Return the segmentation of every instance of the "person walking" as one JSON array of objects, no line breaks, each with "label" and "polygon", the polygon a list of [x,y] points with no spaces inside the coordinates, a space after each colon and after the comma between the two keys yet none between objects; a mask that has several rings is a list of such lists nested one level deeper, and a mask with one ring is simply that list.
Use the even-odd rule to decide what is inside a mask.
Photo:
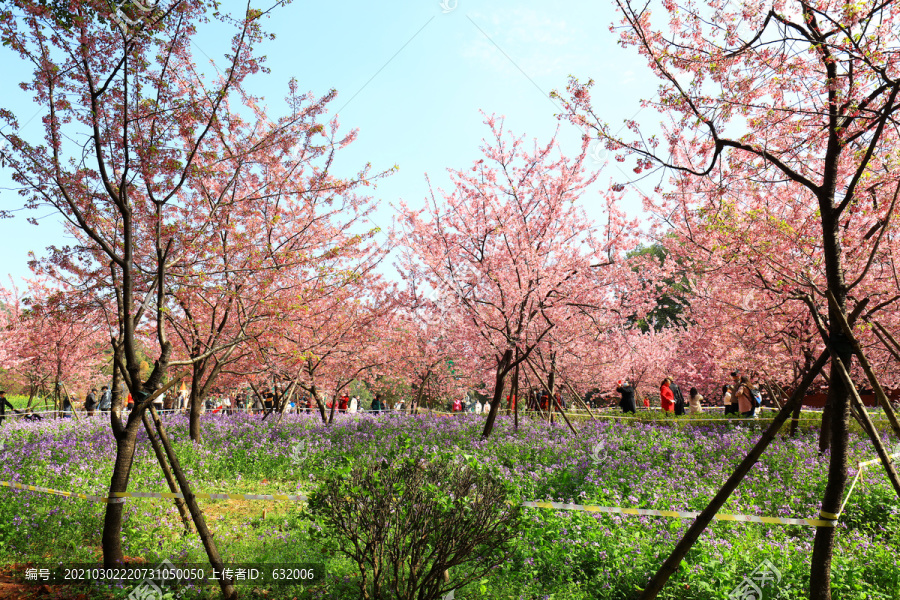
[{"label": "person walking", "polygon": [[670,386],[671,382],[671,378],[666,377],[661,384],[660,389],[660,393],[661,407],[664,413],[674,412],[675,404],[675,398]]},{"label": "person walking", "polygon": [[86,397],[84,403],[84,407],[86,411],[88,416],[93,416],[94,410],[98,404],[96,396],[97,388],[92,388]]},{"label": "person walking", "polygon": [[726,416],[732,414],[737,414],[737,405],[732,403],[732,399],[733,395],[731,386],[727,385],[723,385],[722,390],[722,401],[724,408],[724,413]]},{"label": "person walking", "polygon": [[338,407],[338,411],[341,413],[346,413],[349,407],[350,401],[349,395],[345,394],[341,396]]},{"label": "person walking", "polygon": [[703,399],[703,396],[699,394],[698,390],[694,387],[691,387],[689,394],[689,400],[690,414],[693,415],[702,413],[702,407],[701,403]]},{"label": "person walking", "polygon": [[359,404],[359,399],[356,395],[349,401],[348,412],[351,414],[356,414],[358,410]]},{"label": "person walking", "polygon": [[740,380],[741,376],[739,370],[735,370],[729,374],[732,379],[732,383],[729,387],[730,395],[730,414],[734,414],[736,415],[740,414],[738,399],[738,390],[740,386]]},{"label": "person walking", "polygon": [[111,393],[108,386],[102,386],[101,390],[100,401],[98,407],[99,411],[104,412],[109,412],[111,409]]},{"label": "person walking", "polygon": [[455,399],[452,405],[451,412],[455,413],[458,412],[462,412],[462,400],[458,398],[456,399]]},{"label": "person walking", "polygon": [[65,418],[71,418],[73,410],[73,399],[65,395],[63,396],[62,415]]},{"label": "person walking", "polygon": [[371,412],[379,413],[385,410],[385,406],[381,399],[380,394],[376,394],[371,404]]},{"label": "person walking", "polygon": [[685,414],[685,399],[679,387],[672,377],[669,377],[670,383],[670,388],[673,394],[675,404],[674,409],[674,414],[677,416],[681,416]]},{"label": "person walking", "polygon": [[12,404],[7,400],[5,391],[0,391],[0,426],[2,426],[3,421],[5,417],[6,411],[6,407],[9,407],[10,411],[17,412],[14,408]]},{"label": "person walking", "polygon": [[621,394],[619,405],[624,414],[630,412],[636,415],[635,392],[634,388],[627,379],[623,381],[619,381],[616,391]]},{"label": "person walking", "polygon": [[751,418],[755,416],[755,406],[753,402],[753,398],[752,391],[749,385],[749,379],[745,376],[740,377],[740,383],[735,394],[737,397],[739,413],[746,418]]},{"label": "person walking", "polygon": [[751,372],[749,378],[749,386],[751,393],[751,403],[753,404],[754,418],[759,418],[758,411],[761,409],[762,403],[762,396],[759,384],[759,375],[755,372]]}]

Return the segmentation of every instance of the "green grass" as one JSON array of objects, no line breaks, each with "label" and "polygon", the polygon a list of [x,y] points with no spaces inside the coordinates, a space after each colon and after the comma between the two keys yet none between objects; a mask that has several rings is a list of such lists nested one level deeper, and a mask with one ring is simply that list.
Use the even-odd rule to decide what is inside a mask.
[{"label": "green grass", "polygon": [[[287,418],[280,424],[243,417],[204,419],[202,444],[189,442],[183,417],[169,421],[170,435],[195,491],[245,493],[304,493],[339,471],[344,462],[408,455],[434,456],[446,451],[473,456],[509,481],[518,500],[542,500],[674,510],[701,510],[768,423],[719,419],[702,423],[652,416],[645,422],[577,421],[577,438],[561,422],[551,428],[537,419],[523,418],[519,434],[502,418],[489,442],[478,441],[483,419],[476,417],[365,417],[324,428],[314,420]],[[457,591],[457,600],[489,598],[578,600],[633,598],[688,526],[690,521],[528,509],[522,532],[509,559],[490,578]],[[224,559],[233,562],[314,562],[324,564],[327,580],[310,587],[269,589],[264,597],[305,600],[356,598],[355,567],[334,553],[334,540],[322,539],[300,503],[199,501]],[[660,598],[694,600],[722,599],[765,559],[778,566],[782,576],[777,590],[786,598],[802,598],[808,585],[813,528],[715,522],[703,535]],[[900,503],[877,464],[864,473],[840,522],[834,565],[834,600],[900,600]],[[0,434],[6,447],[0,479],[96,494],[108,487],[115,447],[104,420],[5,424]],[[104,504],[0,488],[0,564],[99,561]],[[805,422],[796,440],[780,436],[725,506],[722,512],[814,518],[824,489],[828,457],[818,457],[816,422]],[[174,562],[207,562],[198,537],[185,535],[171,501],[133,499],[126,503],[122,542],[127,556],[153,565],[166,558]],[[130,490],[168,491],[148,443],[141,440],[131,476]],[[854,433],[851,438],[852,463],[875,456],[867,440]],[[183,598],[216,597],[216,590],[181,590]],[[261,597],[262,592],[240,587],[243,597]],[[108,592],[109,597],[126,597],[131,589]],[[595,461],[594,449],[602,443],[604,459]]]}]

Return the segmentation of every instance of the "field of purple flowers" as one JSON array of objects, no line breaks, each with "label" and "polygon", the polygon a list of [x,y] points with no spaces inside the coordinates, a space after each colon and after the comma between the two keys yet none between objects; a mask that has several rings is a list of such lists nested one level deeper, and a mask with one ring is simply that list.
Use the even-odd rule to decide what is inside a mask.
[{"label": "field of purple flowers", "polygon": [[[759,436],[759,424],[718,422],[674,427],[654,423],[580,422],[577,438],[564,427],[526,420],[516,434],[505,417],[489,441],[480,440],[481,419],[478,415],[451,418],[361,415],[342,419],[329,428],[306,416],[286,416],[279,425],[252,415],[206,417],[200,445],[188,441],[186,418],[170,417],[166,424],[195,491],[247,493],[305,493],[347,460],[405,455],[466,455],[493,469],[509,482],[518,500],[542,500],[670,510],[700,510]],[[669,519],[526,509],[524,526],[510,561],[496,570],[493,576],[456,593],[456,598],[622,599],[632,597],[665,557],[690,522]],[[768,589],[766,598],[802,598],[807,585],[813,528],[718,522],[706,532],[666,591],[666,598],[703,599],[724,598],[764,560],[777,567],[781,578]],[[329,574],[327,581],[311,588],[275,591],[266,597],[353,598],[353,568],[311,532],[300,506],[292,503],[207,501],[202,504],[226,562],[325,562]],[[7,423],[0,432],[4,458],[0,479],[104,496],[111,472],[115,446],[106,422],[98,419]],[[834,600],[900,600],[900,503],[877,465],[865,470],[842,515],[834,567]],[[98,560],[104,504],[3,488],[0,492],[0,556],[4,565],[40,561],[85,562]],[[817,454],[817,433],[802,432],[795,438],[779,437],[727,504],[724,512],[769,516],[815,517],[824,487],[828,457]],[[182,536],[178,514],[168,500],[128,500],[123,537],[126,555],[153,561],[206,562],[197,536]],[[148,442],[141,439],[129,488],[135,491],[168,491]],[[853,437],[853,461],[867,460],[875,455],[864,438]]]}]

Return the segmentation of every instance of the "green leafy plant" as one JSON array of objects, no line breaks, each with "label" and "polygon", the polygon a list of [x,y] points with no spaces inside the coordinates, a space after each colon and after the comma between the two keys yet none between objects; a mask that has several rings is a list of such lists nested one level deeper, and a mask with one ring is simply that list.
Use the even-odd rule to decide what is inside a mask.
[{"label": "green leafy plant", "polygon": [[334,539],[339,552],[350,558],[360,569],[359,586],[363,599],[436,600],[449,592],[472,582],[480,581],[507,557],[510,541],[519,535],[519,507],[509,505],[506,485],[474,461],[451,460],[443,457],[433,461],[405,456],[392,461],[369,462],[336,469],[309,500],[310,514],[324,525],[324,534]]}]

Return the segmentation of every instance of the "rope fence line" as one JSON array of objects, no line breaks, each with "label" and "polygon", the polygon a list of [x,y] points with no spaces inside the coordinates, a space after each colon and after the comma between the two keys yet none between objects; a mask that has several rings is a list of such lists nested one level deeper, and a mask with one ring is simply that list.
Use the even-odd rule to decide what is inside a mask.
[{"label": "rope fence line", "polygon": [[[602,513],[686,519],[694,519],[702,513],[695,511],[676,511],[584,505],[553,502],[530,501],[521,503],[523,506],[534,508],[545,508],[557,510],[570,510]],[[771,517],[764,517],[749,515],[716,513],[714,520],[783,525],[793,525],[823,527],[834,527],[836,521],[828,519],[814,519]]]},{"label": "rope fence line", "polygon": [[[675,511],[562,503],[545,501],[525,501],[520,505],[530,508],[541,508],[559,510],[573,510],[599,513],[686,519],[696,517],[701,513],[693,511]],[[182,493],[141,492],[114,492],[111,497],[102,497],[4,481],[0,481],[0,486],[106,503],[124,503],[126,498],[153,499],[185,499]],[[812,519],[769,517],[735,514],[720,514],[715,515],[716,520],[767,524],[833,527],[836,521],[823,514],[821,519]],[[232,500],[294,501],[303,502],[308,501],[308,497],[304,495],[264,494],[197,493],[192,495],[197,499],[216,500]]]},{"label": "rope fence line", "polygon": [[[619,507],[612,507],[540,501],[525,501],[520,505],[530,508],[546,508],[558,510],[571,510],[640,516],[650,516],[670,518],[694,518],[701,513],[690,511],[672,511]],[[110,498],[59,490],[4,481],[0,481],[0,486],[106,503],[124,503],[126,498],[155,499],[184,499],[184,494],[168,492],[114,492]],[[762,517],[750,515],[730,514],[717,514],[714,519],[726,521],[786,525],[817,526],[828,526],[833,527],[836,520],[826,519],[807,519],[772,517]],[[292,501],[307,502],[309,497],[302,495],[266,494],[196,493],[192,495],[197,499],[216,500],[243,500]]]},{"label": "rope fence line", "polygon": [[[880,462],[881,458],[876,458],[858,463],[858,469],[849,489],[847,495],[842,504],[837,515],[831,515],[830,513],[820,513],[820,515],[829,518],[833,516],[836,521],[844,511],[844,509],[851,496],[856,485],[865,469],[870,466]],[[900,456],[900,452],[896,452],[887,456],[893,463]]]},{"label": "rope fence line", "polygon": [[109,498],[83,494],[75,492],[70,492],[35,486],[20,484],[16,482],[6,481],[0,481],[0,486],[12,488],[61,496],[78,498],[96,502],[109,503],[123,503],[124,499]]},{"label": "rope fence line", "polygon": [[[774,525],[792,525],[818,527],[834,527],[848,502],[856,484],[865,468],[880,462],[880,457],[858,463],[858,471],[838,514],[821,511],[818,519],[787,517],[776,517],[720,513],[714,516],[714,520],[734,522],[755,523]],[[695,511],[678,511],[576,504],[547,501],[523,501],[521,507],[591,512],[598,513],[685,519],[694,519],[702,513]],[[124,503],[126,498],[153,499],[185,499],[184,494],[168,492],[114,492],[110,498],[23,484],[7,481],[0,481],[0,486],[30,491],[105,503]],[[304,495],[270,494],[200,493],[196,493],[192,496],[197,499],[214,500],[251,500],[308,502],[308,497]],[[900,451],[887,456],[892,461],[900,456]]]},{"label": "rope fence line", "polygon": [[[222,493],[195,493],[191,495],[196,499],[217,500],[257,500],[280,501],[296,501],[305,502],[309,499],[304,495],[266,494],[244,494]],[[147,498],[186,499],[182,493],[126,492],[112,492],[112,498]]]}]

